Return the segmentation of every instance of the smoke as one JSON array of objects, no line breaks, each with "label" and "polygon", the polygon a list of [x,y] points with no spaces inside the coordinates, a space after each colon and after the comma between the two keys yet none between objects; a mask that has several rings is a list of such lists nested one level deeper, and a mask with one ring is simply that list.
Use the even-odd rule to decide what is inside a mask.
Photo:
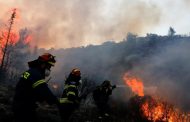
[{"label": "smoke", "polygon": [[159,51],[155,51],[157,52],[152,56],[142,61],[139,67],[135,67],[133,70],[140,76],[144,78],[145,86],[153,86],[157,88],[157,94],[164,99],[174,104],[175,105],[179,106],[183,109],[188,110],[190,110],[189,101],[190,103],[190,96],[188,93],[190,75],[190,62],[189,64],[190,57],[189,53],[190,43],[189,44],[190,38],[186,38],[182,39],[172,38],[174,39],[170,39],[166,40],[171,42],[170,43],[165,45],[163,46],[165,47],[160,47]]},{"label": "smoke", "polygon": [[[52,49],[48,51],[56,55],[57,62],[55,67],[52,70],[52,81],[59,82],[64,82],[65,77],[69,74],[72,69],[77,67],[81,70],[83,78],[87,78],[91,82],[95,82],[97,86],[105,80],[110,80],[113,84],[124,85],[123,76],[126,72],[132,72],[143,81],[145,88],[145,94],[155,94],[162,98],[179,107],[185,110],[190,110],[189,101],[190,103],[190,96],[188,93],[189,89],[190,69],[190,62],[189,64],[190,56],[189,52],[190,44],[190,37],[172,36],[168,36],[148,35],[145,37],[136,37],[135,35],[129,34],[127,38],[123,41],[119,43],[111,42],[106,42],[101,45],[97,46],[90,45],[86,47],[77,48],[63,49],[56,50]],[[131,94],[130,88],[126,86],[127,87],[117,88],[113,93],[113,98],[117,101],[127,101]],[[41,50],[41,52],[45,52],[47,50]]]},{"label": "smoke", "polygon": [[130,31],[135,33],[142,34],[155,25],[159,23],[159,21],[162,12],[159,7],[152,3],[149,3],[137,0],[120,0],[116,1],[104,0],[66,0],[58,0],[54,1],[50,0],[38,1],[37,0],[29,1],[22,0],[20,1],[14,1],[2,2],[4,6],[7,6],[2,10],[6,11],[11,8],[7,8],[11,6],[18,8],[21,14],[20,20],[21,20],[20,24],[19,24],[22,28],[26,27],[33,31],[33,45],[38,45],[39,47],[50,48],[52,47],[57,48],[62,48],[75,47],[87,45],[92,44],[101,44],[101,43],[111,39],[112,40],[120,41],[126,33]]},{"label": "smoke", "polygon": [[185,0],[184,4],[185,2],[185,5],[189,6],[190,4],[190,0]]},{"label": "smoke", "polygon": [[[166,6],[157,1],[158,2],[149,2],[141,0],[119,0],[110,2],[110,0],[58,0],[54,1],[50,0],[36,1],[38,0],[28,1],[21,0],[19,1],[0,1],[0,6],[2,11],[7,11],[13,6],[20,9],[19,10],[21,14],[20,19],[20,23],[15,27],[26,27],[31,30],[33,39],[33,44],[45,48],[55,47],[56,50],[48,50],[57,57],[57,63],[52,72],[53,80],[60,82],[64,81],[66,75],[68,75],[72,68],[78,67],[82,70],[82,75],[99,84],[106,79],[110,80],[116,84],[123,84],[122,77],[126,71],[130,71],[134,72],[143,79],[145,86],[156,88],[158,94],[166,99],[183,108],[190,110],[190,96],[188,93],[189,84],[188,83],[190,69],[189,66],[189,38],[170,37],[148,36],[143,38],[134,36],[130,36],[122,42],[120,42],[127,32],[132,32],[141,35],[158,25],[163,21],[164,25],[167,19],[167,27],[179,21],[173,21],[177,18],[182,20],[181,15],[185,15],[183,11],[177,11],[186,5],[187,7],[190,0],[185,0],[179,3],[181,8],[173,9],[179,5],[171,0],[166,2]],[[117,93],[118,98],[123,99],[123,93],[128,91],[130,89],[120,89]],[[0,23],[2,25],[4,21],[11,14],[0,13],[1,18]],[[87,46],[87,47],[64,49],[57,49],[58,48],[66,48],[70,47]],[[170,15],[169,11],[173,12],[182,12],[175,14],[174,18]],[[104,42],[107,40],[113,40],[116,42]],[[103,44],[98,46],[89,45],[90,44]],[[42,49],[39,54],[46,51]],[[169,15],[169,19],[165,18]]]}]

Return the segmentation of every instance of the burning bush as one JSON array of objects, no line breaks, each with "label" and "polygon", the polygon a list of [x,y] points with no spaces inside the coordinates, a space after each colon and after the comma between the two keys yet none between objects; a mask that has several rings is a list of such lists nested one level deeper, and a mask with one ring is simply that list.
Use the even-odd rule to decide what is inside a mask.
[{"label": "burning bush", "polygon": [[131,119],[132,120],[138,122],[189,122],[190,120],[190,116],[188,116],[188,114],[183,112],[178,109],[173,105],[159,98],[148,95],[144,95],[144,87],[143,83],[141,79],[135,76],[130,73],[126,73],[123,78],[125,82],[131,89],[137,95],[131,98],[128,103],[129,116]]},{"label": "burning bush", "polygon": [[147,96],[137,96],[137,95],[133,97],[129,100],[128,106],[129,114],[130,119],[135,121],[136,122],[189,122],[190,120],[190,118],[187,113],[182,112],[173,105],[168,103],[168,102],[155,98],[151,96],[145,95]]}]

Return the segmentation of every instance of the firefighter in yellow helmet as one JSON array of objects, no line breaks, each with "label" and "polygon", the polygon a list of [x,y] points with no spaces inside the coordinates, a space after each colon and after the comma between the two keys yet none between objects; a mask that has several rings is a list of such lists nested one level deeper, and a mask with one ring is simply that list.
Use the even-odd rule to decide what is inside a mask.
[{"label": "firefighter in yellow helmet", "polygon": [[60,99],[60,107],[61,105],[60,109],[60,113],[62,120],[62,121],[67,122],[68,122],[70,117],[74,111],[74,110],[78,108],[80,100],[79,96],[79,92],[78,88],[80,84],[81,74],[80,70],[77,68],[76,68],[72,70],[67,78],[65,82],[64,90],[61,98]]},{"label": "firefighter in yellow helmet", "polygon": [[48,87],[48,86],[45,80],[45,77],[49,75],[51,70],[51,67],[54,66],[54,65],[56,61],[54,56],[48,53],[46,53],[40,56],[35,60],[28,62],[29,69],[22,74],[19,81],[16,86],[15,97],[14,95],[13,106],[13,110],[15,118],[15,122],[35,122],[39,121],[37,119],[35,109],[36,111],[37,106],[36,102],[41,102],[45,101],[50,104],[55,104],[59,105],[59,101],[52,93]]}]

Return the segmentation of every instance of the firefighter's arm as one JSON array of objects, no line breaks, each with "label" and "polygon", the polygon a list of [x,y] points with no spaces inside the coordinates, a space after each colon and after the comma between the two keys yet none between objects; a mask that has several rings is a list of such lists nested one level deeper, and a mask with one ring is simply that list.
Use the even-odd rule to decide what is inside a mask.
[{"label": "firefighter's arm", "polygon": [[112,89],[114,89],[118,86],[114,85],[113,84]]},{"label": "firefighter's arm", "polygon": [[48,87],[46,82],[43,77],[44,76],[42,76],[35,72],[30,70],[31,71],[27,71],[22,74],[21,78],[25,79],[26,81],[31,83],[31,88],[33,89],[35,96],[38,101],[45,101],[49,103],[49,104],[56,103],[56,104],[59,103],[57,99],[52,93]]},{"label": "firefighter's arm", "polygon": [[37,76],[32,79],[30,80],[34,81],[32,83],[32,88],[34,91],[35,95],[37,99],[37,100],[41,101],[45,101],[50,104],[57,104],[58,102],[57,98],[55,97],[49,88],[45,80],[39,76]]},{"label": "firefighter's arm", "polygon": [[45,101],[49,104],[58,104],[59,103],[57,98],[56,97],[51,91],[48,87],[49,86],[45,83],[44,83],[40,85],[35,88],[35,91],[36,95],[40,101]]},{"label": "firefighter's arm", "polygon": [[112,91],[113,89],[111,85],[110,86],[106,88],[107,93],[106,91],[107,95],[111,95],[112,93]]}]

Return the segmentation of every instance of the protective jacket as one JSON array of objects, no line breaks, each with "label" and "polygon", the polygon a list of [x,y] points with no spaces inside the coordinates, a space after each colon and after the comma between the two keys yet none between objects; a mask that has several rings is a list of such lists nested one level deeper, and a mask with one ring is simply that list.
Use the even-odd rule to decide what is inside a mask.
[{"label": "protective jacket", "polygon": [[93,92],[93,98],[96,105],[99,110],[99,112],[100,116],[98,117],[102,118],[102,116],[109,116],[109,114],[108,114],[110,110],[109,110],[110,108],[108,104],[109,97],[112,93],[112,90],[117,87],[115,85],[113,86],[109,83],[111,82],[106,80],[101,84],[103,85],[98,86]]},{"label": "protective jacket", "polygon": [[78,89],[76,83],[77,82],[72,81],[66,84],[65,85],[64,90],[62,96],[61,100],[60,98],[60,103],[64,104],[65,103],[76,104],[78,101]]},{"label": "protective jacket", "polygon": [[41,102],[45,101],[50,104],[58,104],[58,100],[57,99],[52,93],[48,87],[48,86],[45,80],[45,76],[44,72],[40,71],[39,69],[34,67],[35,68],[29,68],[29,70],[25,71],[22,75],[17,85],[16,86],[16,90],[13,102],[13,111],[15,115],[16,121],[25,122],[35,121],[32,119],[35,119],[35,110],[37,106],[36,102]]},{"label": "protective jacket", "polygon": [[79,107],[79,100],[80,102],[78,94],[79,94],[79,93],[78,89],[80,77],[81,76],[77,77],[72,74],[71,73],[65,82],[64,90],[61,98],[60,99],[60,111],[61,117],[64,122],[68,122],[70,118],[70,117],[74,111],[75,110]]},{"label": "protective jacket", "polygon": [[101,103],[106,104],[108,102],[109,98],[109,97],[112,93],[112,88],[99,86],[93,91],[93,97],[95,102],[99,104],[103,104]]}]

